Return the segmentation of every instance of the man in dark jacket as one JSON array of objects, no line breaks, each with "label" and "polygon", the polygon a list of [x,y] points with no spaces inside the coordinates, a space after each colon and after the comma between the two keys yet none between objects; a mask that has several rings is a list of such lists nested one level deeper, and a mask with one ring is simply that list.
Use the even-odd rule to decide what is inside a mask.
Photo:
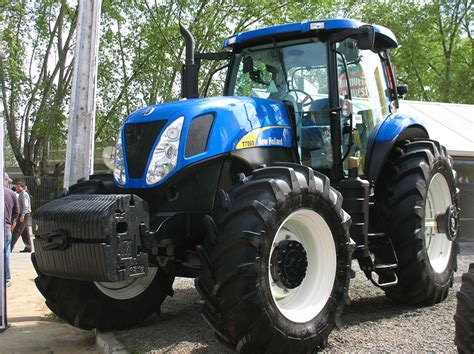
[{"label": "man in dark jacket", "polygon": [[18,193],[19,211],[19,215],[17,221],[17,225],[14,230],[12,237],[12,251],[21,234],[25,247],[21,252],[32,252],[32,246],[28,223],[29,215],[31,212],[31,206],[30,197],[26,189],[26,184],[23,182],[16,182],[16,192]]},{"label": "man in dark jacket", "polygon": [[4,201],[5,233],[5,253],[6,285],[10,287],[11,281],[10,265],[10,261],[12,234],[12,228],[19,213],[18,199],[15,192],[13,192],[9,187],[9,185],[12,181],[6,172],[4,175]]}]

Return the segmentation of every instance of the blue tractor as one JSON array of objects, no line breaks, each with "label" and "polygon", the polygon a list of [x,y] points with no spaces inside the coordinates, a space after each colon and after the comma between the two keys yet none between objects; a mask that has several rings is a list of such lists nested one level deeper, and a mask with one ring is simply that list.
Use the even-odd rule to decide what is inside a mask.
[{"label": "blue tractor", "polygon": [[[429,138],[426,128],[414,117],[397,114],[398,97],[406,92],[406,86],[397,85],[388,53],[398,45],[394,34],[386,28],[343,18],[278,25],[226,37],[222,53],[195,53],[193,36],[182,26],[181,31],[186,41],[186,59],[182,74],[182,100],[143,108],[127,117],[118,135],[113,175],[94,175],[70,187],[61,197],[37,209],[34,217],[36,284],[53,312],[76,327],[106,329],[132,327],[158,311],[166,297],[173,294],[172,284],[175,277],[194,277],[196,288],[204,301],[202,313],[220,340],[240,352],[308,352],[324,347],[348,297],[349,280],[353,277],[352,260],[356,258],[366,277],[395,303],[430,305],[445,300],[453,280],[457,254],[458,197],[452,161],[444,147]],[[224,61],[227,70],[223,97],[198,98],[198,74],[202,60]]]}]

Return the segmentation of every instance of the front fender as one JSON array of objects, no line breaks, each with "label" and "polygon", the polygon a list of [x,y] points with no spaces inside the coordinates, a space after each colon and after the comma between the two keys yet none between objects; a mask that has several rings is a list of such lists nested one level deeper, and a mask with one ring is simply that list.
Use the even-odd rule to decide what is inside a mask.
[{"label": "front fender", "polygon": [[427,130],[420,120],[415,117],[403,114],[390,114],[387,118],[374,128],[369,136],[368,143],[367,153],[365,161],[364,170],[365,174],[370,182],[376,182],[394,144],[398,141],[417,138],[430,138]]}]

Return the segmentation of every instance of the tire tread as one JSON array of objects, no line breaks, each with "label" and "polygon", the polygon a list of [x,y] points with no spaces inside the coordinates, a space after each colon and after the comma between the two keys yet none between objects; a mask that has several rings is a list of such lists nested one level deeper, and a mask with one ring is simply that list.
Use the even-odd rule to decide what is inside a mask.
[{"label": "tire tread", "polygon": [[241,178],[241,184],[228,193],[230,202],[228,211],[213,222],[221,231],[215,243],[204,242],[203,247],[206,253],[210,255],[211,262],[204,262],[202,275],[196,280],[196,286],[205,301],[203,315],[212,325],[220,340],[240,352],[308,352],[324,346],[327,342],[327,337],[334,326],[335,319],[341,312],[344,301],[341,300],[330,323],[317,335],[308,334],[299,338],[293,338],[273,324],[271,318],[261,301],[257,281],[261,260],[259,256],[265,235],[264,225],[274,219],[279,208],[287,207],[292,203],[301,203],[306,198],[321,199],[335,210],[346,240],[336,247],[342,247],[346,255],[344,270],[344,283],[342,292],[347,293],[353,247],[349,241],[348,232],[350,218],[342,209],[342,196],[331,188],[329,179],[305,166],[286,163],[256,170],[250,177]]},{"label": "tire tread", "polygon": [[[412,140],[398,144],[392,152],[388,161],[376,186],[376,204],[381,213],[399,261],[398,274],[399,282],[396,286],[384,289],[387,297],[396,302],[423,305],[431,305],[443,301],[447,296],[449,287],[456,261],[456,239],[453,243],[452,254],[447,270],[449,279],[442,284],[431,276],[431,267],[424,249],[424,205],[430,177],[435,164],[442,167],[446,178],[455,185],[454,174],[445,148],[438,142],[431,140]],[[452,191],[453,203],[457,203],[456,190]]]}]

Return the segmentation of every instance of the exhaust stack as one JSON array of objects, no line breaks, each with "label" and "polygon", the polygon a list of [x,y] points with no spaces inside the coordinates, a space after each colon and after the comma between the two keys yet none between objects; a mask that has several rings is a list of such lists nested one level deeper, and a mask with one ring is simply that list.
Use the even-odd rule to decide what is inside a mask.
[{"label": "exhaust stack", "polygon": [[195,43],[194,39],[191,33],[187,28],[180,24],[180,32],[184,39],[185,39],[186,51],[185,63],[182,67],[182,79],[181,98],[199,98],[198,87],[198,78],[199,64],[195,60],[195,52],[194,54]]}]

